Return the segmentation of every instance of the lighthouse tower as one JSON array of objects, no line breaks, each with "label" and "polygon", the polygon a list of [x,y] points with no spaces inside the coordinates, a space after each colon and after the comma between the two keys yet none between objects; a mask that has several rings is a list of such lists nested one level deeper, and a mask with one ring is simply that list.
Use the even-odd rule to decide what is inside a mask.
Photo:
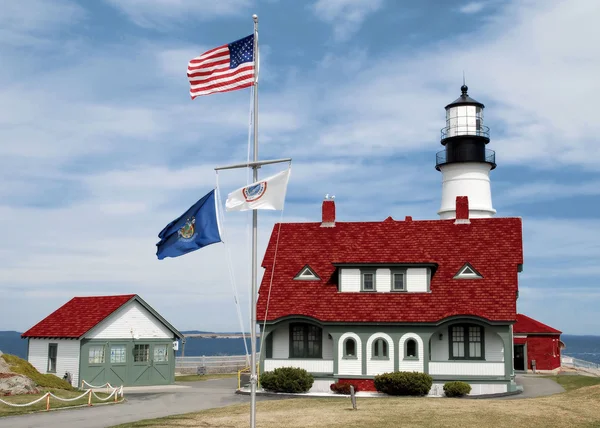
[{"label": "lighthouse tower", "polygon": [[440,219],[454,219],[456,215],[456,196],[468,196],[469,218],[490,218],[497,212],[492,206],[489,172],[496,167],[495,158],[495,152],[485,147],[490,141],[488,127],[483,125],[483,115],[484,105],[468,96],[468,87],[463,84],[460,97],[446,106],[446,127],[441,130],[441,143],[445,148],[436,154],[436,169],[442,172],[443,179],[441,207],[438,212]]}]

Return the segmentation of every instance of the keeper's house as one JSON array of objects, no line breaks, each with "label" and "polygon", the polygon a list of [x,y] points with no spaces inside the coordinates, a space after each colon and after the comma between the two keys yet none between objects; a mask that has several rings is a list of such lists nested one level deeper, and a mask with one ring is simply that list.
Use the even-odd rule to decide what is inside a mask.
[{"label": "keeper's house", "polygon": [[62,378],[66,372],[71,373],[73,386],[80,386],[83,380],[96,386],[108,382],[115,386],[160,385],[173,383],[175,370],[175,349],[184,336],[137,295],[127,295],[84,297],[75,297],[24,333],[21,338],[28,338],[28,360],[40,373],[53,373]]}]

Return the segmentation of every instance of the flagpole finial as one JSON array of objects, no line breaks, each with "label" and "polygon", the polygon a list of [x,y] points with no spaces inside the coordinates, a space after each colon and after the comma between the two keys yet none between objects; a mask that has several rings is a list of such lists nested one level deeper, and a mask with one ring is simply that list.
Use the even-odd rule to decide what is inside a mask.
[{"label": "flagpole finial", "polygon": [[255,14],[253,14],[252,17],[255,23],[259,22],[258,21],[258,16]]}]

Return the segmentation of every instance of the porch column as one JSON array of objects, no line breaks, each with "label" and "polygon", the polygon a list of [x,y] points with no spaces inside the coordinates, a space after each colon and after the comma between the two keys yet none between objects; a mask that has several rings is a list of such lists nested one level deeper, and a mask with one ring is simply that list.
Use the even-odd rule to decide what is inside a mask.
[{"label": "porch column", "polygon": [[504,356],[505,374],[504,378],[511,382],[508,385],[508,391],[511,392],[516,390],[515,376],[514,372],[513,361],[513,343],[512,326],[508,326],[500,331],[496,332],[501,338],[503,342],[504,348]]},{"label": "porch column", "polygon": [[434,332],[423,333],[420,335],[423,341],[423,348],[422,352],[423,358],[423,373],[427,374],[429,373],[430,351],[430,341],[432,336]]},{"label": "porch column", "polygon": [[339,372],[339,349],[338,351],[339,343],[339,339],[341,335],[340,333],[335,333],[331,332],[328,334],[331,334],[333,341],[333,376],[337,376]]}]

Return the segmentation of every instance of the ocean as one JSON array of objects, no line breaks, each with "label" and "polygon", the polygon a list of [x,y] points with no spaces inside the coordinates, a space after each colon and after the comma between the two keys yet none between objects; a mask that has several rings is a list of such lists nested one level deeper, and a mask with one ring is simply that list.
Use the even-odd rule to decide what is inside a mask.
[{"label": "ocean", "polygon": [[[244,341],[240,338],[233,339],[215,338],[187,338],[185,348],[185,356],[212,356],[245,355]],[[562,354],[595,363],[600,364],[600,336],[586,336],[570,335],[563,334],[560,339],[567,345]],[[0,351],[5,353],[17,355],[22,358],[26,358],[27,348],[27,341],[20,338],[20,333],[12,331],[0,331]],[[182,348],[181,344],[176,356],[181,356]],[[249,350],[250,350],[250,339],[245,339]],[[257,349],[259,349],[260,343],[260,338],[257,342]]]}]

